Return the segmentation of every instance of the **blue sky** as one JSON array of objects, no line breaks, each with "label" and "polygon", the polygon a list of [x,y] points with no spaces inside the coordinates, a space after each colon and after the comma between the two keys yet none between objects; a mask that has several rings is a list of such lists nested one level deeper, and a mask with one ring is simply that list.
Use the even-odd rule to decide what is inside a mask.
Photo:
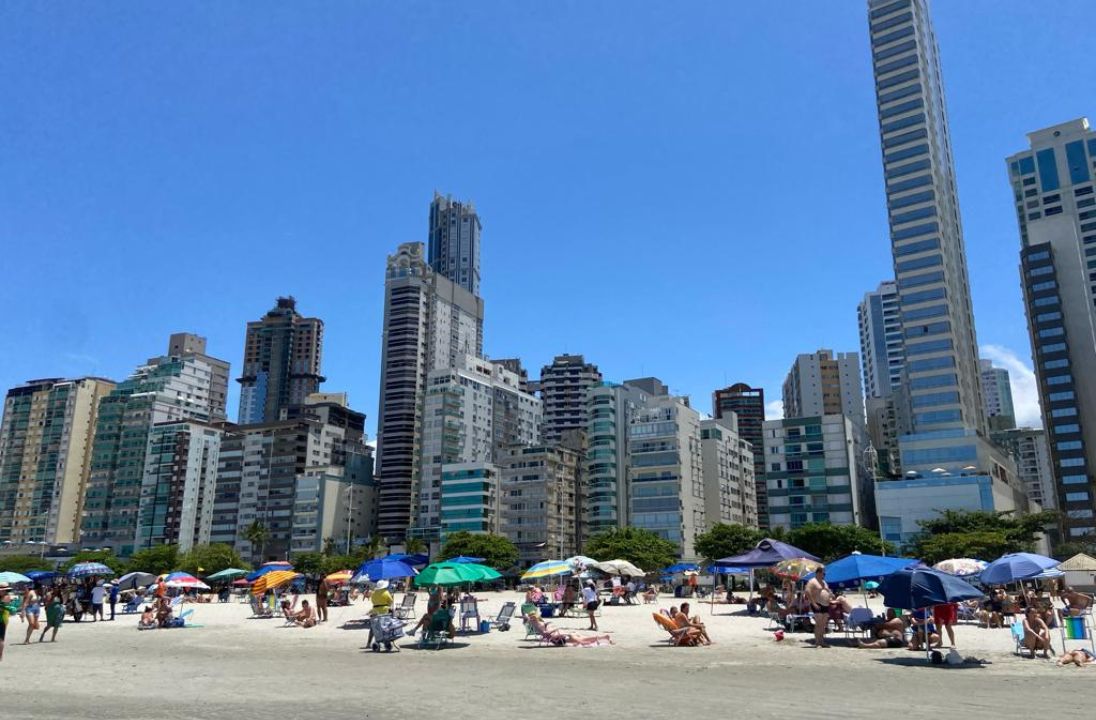
[{"label": "blue sky", "polygon": [[[1,388],[39,377],[96,374],[123,379],[141,360],[164,352],[169,332],[187,330],[208,336],[210,353],[240,364],[246,321],[260,317],[280,294],[295,294],[302,312],[326,320],[325,390],[345,389],[375,429],[385,257],[398,243],[424,239],[433,190],[475,201],[483,222],[482,292],[486,303],[486,350],[491,357],[521,356],[534,373],[559,352],[583,353],[613,379],[655,374],[708,411],[711,390],[739,380],[761,385],[774,401],[794,355],[821,347],[858,351],[855,310],[861,295],[891,273],[864,3],[391,2],[3,3],[0,12],[0,282]],[[1034,389],[1019,369],[1031,360],[1017,274],[1018,239],[1003,158],[1024,147],[1026,132],[1096,111],[1086,2],[935,2],[979,340],[1014,370],[1021,419],[1033,420]]]}]

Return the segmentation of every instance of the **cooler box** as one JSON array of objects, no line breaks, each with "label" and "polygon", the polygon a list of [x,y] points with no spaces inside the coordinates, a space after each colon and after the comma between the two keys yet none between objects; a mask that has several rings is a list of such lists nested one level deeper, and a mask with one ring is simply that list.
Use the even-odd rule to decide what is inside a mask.
[{"label": "cooler box", "polygon": [[488,620],[481,620],[479,624],[479,629],[480,633],[488,633],[491,628],[491,622]]}]

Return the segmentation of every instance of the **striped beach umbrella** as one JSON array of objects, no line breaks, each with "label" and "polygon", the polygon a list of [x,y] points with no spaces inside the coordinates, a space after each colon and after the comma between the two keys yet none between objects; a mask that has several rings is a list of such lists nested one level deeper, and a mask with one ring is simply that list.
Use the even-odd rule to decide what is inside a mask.
[{"label": "striped beach umbrella", "polygon": [[251,590],[252,595],[261,595],[268,590],[272,590],[290,583],[300,575],[292,570],[274,570],[264,574],[254,581]]},{"label": "striped beach umbrella", "polygon": [[115,572],[109,567],[101,563],[95,562],[82,562],[75,565],[69,570],[68,575],[71,578],[79,578],[95,576],[114,576]]},{"label": "striped beach umbrella", "polygon": [[185,572],[172,572],[163,577],[165,586],[170,588],[203,589],[209,589],[208,585],[197,578]]},{"label": "striped beach umbrella", "polygon": [[340,584],[347,583],[353,575],[352,571],[350,569],[337,571],[328,575],[324,579],[324,581],[329,584]]},{"label": "striped beach umbrella", "polygon": [[554,576],[568,574],[572,573],[572,568],[570,564],[562,560],[548,560],[536,564],[532,566],[521,576],[521,580],[534,580]]},{"label": "striped beach umbrella", "polygon": [[822,567],[822,563],[805,558],[794,558],[781,561],[773,567],[773,573],[780,577],[797,581],[814,572],[819,568]]}]

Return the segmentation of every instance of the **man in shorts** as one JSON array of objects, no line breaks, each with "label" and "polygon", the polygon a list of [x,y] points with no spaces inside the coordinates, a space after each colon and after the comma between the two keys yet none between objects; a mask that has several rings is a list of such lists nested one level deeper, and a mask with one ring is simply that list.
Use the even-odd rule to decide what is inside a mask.
[{"label": "man in shorts", "polygon": [[820,566],[815,572],[814,577],[806,584],[806,593],[810,606],[810,610],[813,616],[815,647],[822,648],[830,647],[825,641],[825,635],[829,619],[829,606],[832,599],[832,595],[825,581],[825,566]]},{"label": "man in shorts", "polygon": [[104,599],[106,595],[106,590],[101,581],[97,582],[91,591],[91,611],[93,622],[104,619],[103,610]]},{"label": "man in shorts", "polygon": [[949,647],[955,648],[955,643],[954,626],[957,622],[958,616],[958,603],[947,603],[945,604],[937,605],[933,607],[933,618],[934,622],[942,636],[945,628],[949,639]]}]

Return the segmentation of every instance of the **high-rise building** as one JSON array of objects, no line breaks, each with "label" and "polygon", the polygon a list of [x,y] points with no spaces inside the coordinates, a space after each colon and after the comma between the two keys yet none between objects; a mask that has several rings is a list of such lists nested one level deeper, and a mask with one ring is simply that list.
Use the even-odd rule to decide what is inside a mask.
[{"label": "high-rise building", "polygon": [[307,396],[318,391],[320,385],[325,379],[321,374],[321,355],[323,339],[323,322],[319,318],[305,318],[296,310],[296,300],[292,297],[278,297],[275,306],[260,320],[247,323],[242,374],[237,380],[241,385],[238,424],[251,424],[280,420],[281,411],[291,405],[302,405]]},{"label": "high-rise building", "polygon": [[858,353],[834,353],[830,350],[820,349],[816,353],[798,355],[783,384],[784,418],[794,418],[824,415],[842,414],[849,418],[859,439],[865,437],[865,418],[863,397],[861,389]]},{"label": "high-rise building", "polygon": [[856,445],[855,430],[849,418],[842,414],[789,418],[764,422],[765,457],[769,465],[767,472],[770,527],[792,529],[810,523],[824,522],[838,525],[867,524],[868,519],[863,516],[864,479],[859,471],[861,463]]},{"label": "high-rise building", "polygon": [[1038,428],[1013,428],[995,432],[991,436],[994,442],[1011,450],[1016,462],[1018,475],[1029,500],[1037,503],[1044,509],[1057,509],[1057,500],[1052,463],[1045,430]]},{"label": "high-rise building", "polygon": [[1006,430],[1016,428],[1016,421],[1009,373],[1006,369],[994,367],[990,360],[980,360],[980,370],[988,425],[991,432]]},{"label": "high-rise building", "polygon": [[754,461],[755,496],[757,509],[757,524],[763,528],[768,528],[767,511],[767,486],[765,480],[765,464],[763,440],[763,424],[765,420],[765,409],[764,390],[760,388],[753,388],[743,382],[713,392],[713,416],[717,419],[729,418],[732,413],[736,417],[739,437],[751,445]]},{"label": "high-rise building", "polygon": [[219,405],[219,380],[224,361],[213,362],[203,353],[190,353],[152,358],[100,400],[90,469],[81,523],[81,541],[86,544],[108,546],[125,556],[133,551],[138,533],[138,520],[149,448],[149,436],[155,426],[161,423],[190,420],[205,423],[218,420],[223,413],[223,405]]},{"label": "high-rise building", "polygon": [[7,391],[0,431],[0,541],[18,545],[26,543],[68,544],[78,541],[85,486],[90,472],[93,444],[100,399],[114,388],[113,381],[89,377],[72,380],[54,379],[33,380]]},{"label": "high-rise building", "polygon": [[414,491],[419,487],[423,411],[428,373],[432,370],[457,367],[458,359],[466,355],[482,356],[483,334],[483,301],[472,293],[432,270],[423,257],[423,243],[407,243],[400,246],[387,262],[377,441],[378,517],[378,533],[394,542],[403,541],[418,512]]},{"label": "high-rise building", "polygon": [[883,398],[892,394],[893,389],[901,385],[903,362],[903,339],[897,287],[894,281],[882,281],[875,291],[866,293],[858,308],[858,320],[864,392],[864,398]]},{"label": "high-rise building", "polygon": [[1029,148],[1007,159],[1021,237],[1021,277],[1044,428],[1047,433],[1064,541],[1096,533],[1096,369],[1096,177],[1096,136],[1085,117],[1028,134]]},{"label": "high-rise building", "polygon": [[523,392],[536,395],[540,385],[536,385],[530,382],[527,371],[519,358],[505,358],[503,359],[492,359],[494,363],[517,375],[519,380],[519,389]]},{"label": "high-rise building", "polygon": [[892,251],[905,346],[905,385],[911,410],[908,435],[948,429],[968,429],[984,435],[986,428],[980,382],[973,315],[938,49],[926,0],[869,0],[869,22]]},{"label": "high-rise building", "polygon": [[541,445],[513,446],[499,457],[497,463],[501,470],[501,514],[500,531],[517,546],[520,554],[520,563],[523,568],[550,558],[567,558],[579,552],[581,454],[564,446]]},{"label": "high-rise building", "polygon": [[428,375],[421,436],[420,482],[413,488],[417,517],[411,534],[428,541],[443,541],[442,479],[451,464],[493,463],[512,446],[539,444],[543,405],[539,399],[520,390],[520,379],[518,375],[493,362],[472,356],[462,356],[454,368],[433,370]]},{"label": "high-rise building", "polygon": [[629,385],[604,382],[588,391],[588,447],[585,460],[586,495],[583,511],[586,529],[591,535],[629,525],[630,488],[629,481],[629,426],[636,412],[647,403],[649,395],[640,388]]},{"label": "high-rise building", "polygon": [[587,428],[587,391],[602,382],[602,376],[596,365],[585,362],[583,355],[564,354],[555,357],[551,364],[542,368],[539,383],[540,395],[544,404],[544,418],[543,435],[545,443],[558,443],[565,431]]},{"label": "high-rise building", "polygon": [[479,296],[480,272],[480,247],[481,223],[471,202],[464,203],[452,200],[451,196],[442,196],[436,192],[430,207],[429,224],[429,265],[437,273],[473,295]]},{"label": "high-rise building", "polygon": [[757,528],[757,511],[755,481],[753,471],[753,452],[750,444],[739,436],[736,419],[732,412],[722,419],[706,419],[701,421],[702,464],[704,480],[705,521],[708,529],[718,523],[739,524]]},{"label": "high-rise building", "polygon": [[224,423],[212,425],[192,420],[175,420],[154,425],[149,432],[139,502],[134,548],[139,549],[165,544],[176,544],[180,551],[186,551],[196,545],[209,543],[213,515],[214,497],[221,442],[224,434]]},{"label": "high-rise building", "polygon": [[197,357],[210,366],[212,374],[212,378],[210,386],[210,416],[212,421],[217,422],[226,420],[227,397],[230,373],[230,366],[228,362],[206,355],[206,338],[192,333],[174,333],[169,336],[167,355],[175,357]]}]

